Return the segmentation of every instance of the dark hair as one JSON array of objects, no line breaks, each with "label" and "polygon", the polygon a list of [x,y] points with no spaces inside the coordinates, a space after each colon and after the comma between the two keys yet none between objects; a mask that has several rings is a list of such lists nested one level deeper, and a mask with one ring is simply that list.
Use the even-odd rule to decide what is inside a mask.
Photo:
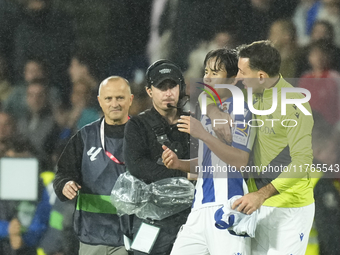
[{"label": "dark hair", "polygon": [[310,45],[309,54],[313,51],[311,50],[317,49],[321,51],[323,55],[327,58],[327,63],[324,64],[326,65],[325,67],[326,69],[330,69],[335,59],[334,58],[335,53],[336,49],[336,45],[335,47],[333,43],[328,40],[324,39],[317,40],[319,41],[314,42]]},{"label": "dark hair", "polygon": [[263,41],[257,41],[247,45],[246,44],[242,45],[237,48],[239,58],[249,58],[249,65],[250,69],[255,70],[263,71],[267,73],[269,77],[273,77],[279,74],[280,67],[281,63],[281,58],[280,54],[276,48],[272,44],[268,39]]},{"label": "dark hair", "polygon": [[208,53],[205,58],[204,62],[204,66],[206,66],[207,62],[212,58],[216,58],[216,60],[214,66],[214,70],[219,71],[224,69],[227,73],[227,78],[229,78],[237,75],[238,69],[238,64],[237,51],[233,49],[229,49],[223,48],[221,49],[213,50]]}]

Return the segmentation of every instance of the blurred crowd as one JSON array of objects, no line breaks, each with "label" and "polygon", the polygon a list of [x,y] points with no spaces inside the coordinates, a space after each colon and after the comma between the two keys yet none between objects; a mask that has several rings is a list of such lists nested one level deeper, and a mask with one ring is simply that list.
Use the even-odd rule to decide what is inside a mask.
[{"label": "blurred crowd", "polygon": [[[144,77],[146,66],[159,59],[169,59],[179,65],[185,73],[188,94],[190,90],[190,80],[203,77],[203,61],[206,53],[213,49],[224,47],[233,48],[241,44],[264,39],[270,39],[282,55],[281,74],[295,86],[308,89],[311,93],[310,103],[314,113],[313,149],[316,162],[331,165],[339,164],[340,99],[340,0],[181,0],[154,0],[132,1],[105,0],[100,1],[82,0],[0,0],[0,157],[24,157],[33,156],[39,159],[40,173],[53,172],[59,156],[70,137],[81,127],[96,120],[102,115],[97,100],[98,86],[103,79],[111,75],[117,75],[127,78],[131,83],[132,93],[136,96],[129,115],[135,115],[149,107],[150,102],[144,89],[145,84]],[[8,201],[0,201],[0,221],[9,221],[10,237],[5,243],[0,228],[0,255],[5,250],[23,252],[15,254],[35,254],[36,250],[42,254],[75,254],[77,242],[72,242],[72,219],[65,220],[60,228],[68,233],[61,239],[55,239],[53,249],[43,249],[47,233],[53,226],[53,212],[58,211],[58,201],[49,188],[49,184],[53,177],[44,178],[43,188],[49,195],[48,203],[43,203],[40,209],[51,214],[50,218],[41,216],[39,232],[35,238],[22,237],[17,230],[20,223],[11,220],[16,212]],[[332,237],[340,238],[340,198],[339,179],[331,177],[332,184],[338,191],[326,198],[321,185],[330,186],[319,182],[321,192],[315,196],[328,203],[317,202],[338,217],[334,217]],[[320,237],[319,233],[320,250],[328,245],[329,239]],[[317,228],[329,224],[323,219],[315,222]],[[67,213],[58,212],[67,216],[74,206],[72,202]],[[33,247],[33,253],[24,247]],[[326,254],[336,254],[331,251]],[[97,16],[92,14],[97,11]]]}]

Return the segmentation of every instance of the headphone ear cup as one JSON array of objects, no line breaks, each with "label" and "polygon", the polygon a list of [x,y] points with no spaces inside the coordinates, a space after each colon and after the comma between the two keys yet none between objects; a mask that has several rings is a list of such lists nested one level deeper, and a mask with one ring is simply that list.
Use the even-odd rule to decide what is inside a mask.
[{"label": "headphone ear cup", "polygon": [[184,79],[184,78],[182,75],[180,82],[181,83],[180,86],[180,92],[179,99],[182,99],[186,94],[186,85]]}]

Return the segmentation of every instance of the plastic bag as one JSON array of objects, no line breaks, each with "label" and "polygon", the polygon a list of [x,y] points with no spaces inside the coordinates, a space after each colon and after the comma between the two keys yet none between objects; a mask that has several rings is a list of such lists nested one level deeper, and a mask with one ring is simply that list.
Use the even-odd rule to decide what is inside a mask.
[{"label": "plastic bag", "polygon": [[161,220],[172,215],[180,212],[190,207],[194,197],[194,185],[186,179],[182,177],[178,177],[163,179],[148,185],[133,176],[128,172],[120,175],[111,193],[111,198],[112,204],[116,207],[118,216],[125,214],[135,214],[140,218],[144,219]]}]

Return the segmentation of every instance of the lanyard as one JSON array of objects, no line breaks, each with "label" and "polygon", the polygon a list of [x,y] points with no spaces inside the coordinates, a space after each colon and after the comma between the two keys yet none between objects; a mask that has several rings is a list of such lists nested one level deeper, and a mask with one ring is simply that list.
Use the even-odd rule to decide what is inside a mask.
[{"label": "lanyard", "polygon": [[112,160],[116,163],[122,165],[126,164],[125,163],[118,160],[113,154],[108,151],[105,150],[104,135],[104,123],[105,119],[104,117],[101,123],[100,132],[101,143],[103,148],[103,151],[104,149],[106,155]]}]

